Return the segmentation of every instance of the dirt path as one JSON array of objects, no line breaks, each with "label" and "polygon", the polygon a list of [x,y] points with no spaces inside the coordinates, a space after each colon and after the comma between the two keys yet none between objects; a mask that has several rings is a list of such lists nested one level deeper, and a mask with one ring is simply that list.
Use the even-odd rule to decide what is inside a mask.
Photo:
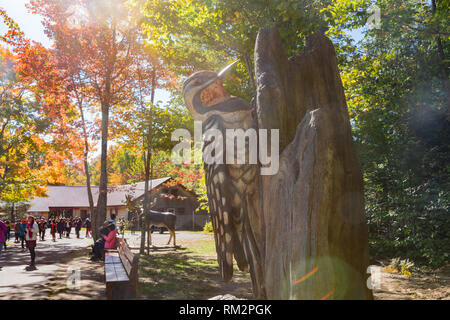
[{"label": "dirt path", "polygon": [[380,288],[374,290],[374,298],[377,300],[450,300],[450,272],[443,272],[436,274],[422,274],[409,277],[399,274],[393,274],[384,272],[380,266],[381,274]]}]

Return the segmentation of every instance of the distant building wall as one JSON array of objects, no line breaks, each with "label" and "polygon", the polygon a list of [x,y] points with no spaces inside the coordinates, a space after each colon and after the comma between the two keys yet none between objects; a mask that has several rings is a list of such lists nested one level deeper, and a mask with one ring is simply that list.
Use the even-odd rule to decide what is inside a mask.
[{"label": "distant building wall", "polygon": [[123,218],[123,219],[127,220],[129,219],[128,215],[128,211],[127,207],[123,206],[125,207],[122,207],[118,208],[118,215],[117,219]]},{"label": "distant building wall", "polygon": [[178,230],[202,230],[205,224],[210,218],[205,214],[196,213],[196,210],[199,204],[196,197],[193,193],[178,185],[179,186],[167,187],[163,186],[152,194],[153,202],[152,210],[161,211],[167,211],[175,213],[177,217],[176,228]]},{"label": "distant building wall", "polygon": [[[176,226],[177,230],[202,230],[206,222],[209,221],[209,216],[205,213],[196,213],[199,203],[195,194],[185,188],[181,185],[171,186],[162,185],[153,190],[151,197],[153,203],[152,210],[161,211],[169,211],[175,213],[177,217],[177,221]],[[56,214],[60,216],[66,215],[73,217],[79,217],[83,219],[90,217],[90,209],[87,205],[86,207],[72,207],[56,208],[50,207],[50,212],[28,212],[37,217],[41,216],[48,219],[50,214]],[[120,219],[130,220],[132,218],[128,212],[128,209],[125,205],[107,206],[107,212],[106,219],[111,219],[111,213],[116,214],[116,222]],[[137,199],[143,201],[143,195]]]},{"label": "distant building wall", "polygon": [[49,212],[27,212],[27,215],[31,215],[35,217],[43,217],[47,219],[49,214]]},{"label": "distant building wall", "polygon": [[177,219],[176,228],[178,230],[187,230],[198,231],[202,230],[206,222],[209,221],[209,217],[205,215],[201,215],[193,213],[195,214],[191,215],[177,215]]}]

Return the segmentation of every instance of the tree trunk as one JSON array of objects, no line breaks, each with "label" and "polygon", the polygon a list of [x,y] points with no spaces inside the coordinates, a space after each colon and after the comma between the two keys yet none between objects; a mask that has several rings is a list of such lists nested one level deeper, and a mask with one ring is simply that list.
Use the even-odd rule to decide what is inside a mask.
[{"label": "tree trunk", "polygon": [[10,215],[10,219],[11,223],[15,223],[16,219],[15,218],[15,205],[16,204],[12,203]]},{"label": "tree trunk", "polygon": [[[153,131],[152,124],[152,114],[155,92],[156,73],[153,70],[152,77],[151,105],[150,107],[149,122],[148,131],[146,139],[147,143],[146,147],[145,170],[145,176],[144,199],[143,208],[144,218],[146,213],[150,210],[152,185],[149,187],[149,182],[152,178],[153,173],[152,158],[152,135]],[[141,240],[140,253],[143,254],[145,253],[145,232],[141,229]],[[147,229],[151,227],[146,223],[142,222],[141,225]],[[149,238],[147,241],[147,252],[149,252]]]},{"label": "tree trunk", "polygon": [[143,213],[141,225],[142,226],[141,231],[141,237],[140,254],[144,254],[145,252],[145,239],[146,235],[145,235],[148,228],[149,227],[147,223],[145,223],[145,215],[148,211],[148,199],[149,185],[150,167],[150,163],[151,159],[150,156],[151,154],[149,146],[148,139],[150,137],[147,137],[147,150],[145,160],[145,181],[143,207]]},{"label": "tree trunk", "polygon": [[101,168],[100,175],[99,194],[97,204],[97,209],[95,215],[95,224],[93,227],[93,233],[94,241],[98,240],[99,229],[102,224],[106,219],[107,213],[107,184],[108,179],[107,174],[107,149],[108,135],[109,113],[109,105],[106,103],[102,103],[102,114],[101,129],[102,133],[101,150]]},{"label": "tree trunk", "polygon": [[308,37],[303,51],[288,60],[278,32],[273,28],[268,27],[261,30],[258,36],[255,54],[257,89],[256,101],[259,129],[279,129],[280,141],[280,171],[272,176],[262,176],[260,192],[262,204],[261,218],[265,224],[265,235],[259,240],[265,243],[265,264],[263,268],[267,299],[371,299],[372,295],[365,284],[369,275],[365,273],[369,264],[367,223],[365,217],[363,183],[359,162],[353,142],[348,112],[334,49],[330,40],[319,33]]},{"label": "tree trunk", "polygon": [[[442,44],[442,40],[438,29],[438,33],[436,37],[436,41],[438,54],[440,61],[439,65],[440,69],[440,72],[442,75],[444,91],[447,99],[447,118],[450,122],[450,101],[449,97],[450,93],[449,74],[450,73],[448,69],[447,64],[448,59],[447,58]],[[437,5],[436,0],[432,0],[432,12],[433,16],[436,15],[437,9]]]},{"label": "tree trunk", "polygon": [[82,102],[79,102],[78,106],[80,111],[82,122],[82,127],[84,139],[84,165],[86,177],[86,182],[88,197],[90,212],[90,216],[91,222],[95,217],[94,206],[94,202],[92,192],[90,175],[89,162],[88,163],[89,149],[88,136],[85,119],[84,115],[84,111],[82,106]]},{"label": "tree trunk", "polygon": [[244,54],[243,55],[243,59],[247,69],[249,76],[249,84],[253,90],[254,89],[256,88],[254,72],[253,71],[253,67],[251,58],[248,55]]},{"label": "tree trunk", "polygon": [[90,177],[90,173],[89,169],[88,158],[87,154],[86,154],[84,162],[85,169],[86,175],[86,179],[88,198],[90,210],[90,218],[92,222],[92,219],[95,215],[94,206],[94,202],[92,192]]}]

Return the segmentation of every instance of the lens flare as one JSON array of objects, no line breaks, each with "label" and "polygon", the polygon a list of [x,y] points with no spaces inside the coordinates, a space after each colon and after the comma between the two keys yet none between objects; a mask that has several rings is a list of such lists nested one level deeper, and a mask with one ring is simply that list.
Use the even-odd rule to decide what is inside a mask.
[{"label": "lens flare", "polygon": [[331,296],[334,294],[335,290],[336,289],[332,289],[332,290],[325,295],[325,296],[320,299],[321,300],[326,300]]},{"label": "lens flare", "polygon": [[305,280],[311,276],[318,271],[319,268],[317,267],[316,266],[313,270],[301,278],[294,282],[294,285],[298,284]]}]

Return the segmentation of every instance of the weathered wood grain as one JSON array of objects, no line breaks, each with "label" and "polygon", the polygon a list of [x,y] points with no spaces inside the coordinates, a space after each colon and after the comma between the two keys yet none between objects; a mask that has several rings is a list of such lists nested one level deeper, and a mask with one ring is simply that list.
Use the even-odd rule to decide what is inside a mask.
[{"label": "weathered wood grain", "polygon": [[256,107],[259,129],[280,129],[280,171],[276,176],[262,176],[260,189],[261,213],[265,226],[264,237],[264,283],[267,299],[369,299],[373,297],[366,286],[368,259],[368,245],[362,176],[352,137],[350,124],[343,87],[340,79],[335,52],[331,41],[322,35],[316,34],[308,37],[303,51],[291,58],[286,57],[280,37],[276,29],[268,27],[261,30],[258,36],[255,51],[255,59],[257,83]]}]

